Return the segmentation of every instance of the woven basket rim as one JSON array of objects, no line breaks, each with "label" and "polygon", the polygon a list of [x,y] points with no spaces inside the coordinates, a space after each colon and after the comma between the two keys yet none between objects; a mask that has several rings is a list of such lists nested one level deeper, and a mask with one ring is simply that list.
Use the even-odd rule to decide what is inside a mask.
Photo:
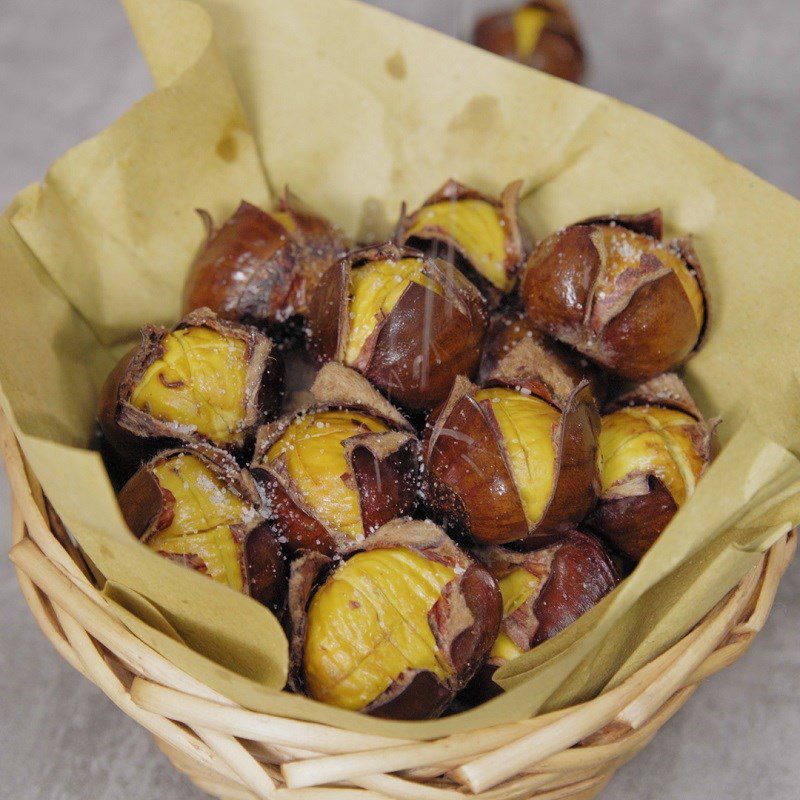
[{"label": "woven basket rim", "polygon": [[427,741],[396,740],[250,711],[195,680],[139,640],[108,611],[105,600],[93,584],[86,563],[52,512],[37,480],[29,468],[10,425],[0,411],[0,442],[12,492],[12,547],[10,555],[24,597],[39,627],[60,655],[150,733],[174,765],[203,790],[224,799],[375,800],[382,798],[433,800],[479,797],[485,800],[591,798],[601,791],[618,767],[644,747],[667,720],[689,699],[700,682],[741,657],[767,619],[780,581],[796,550],[796,531],[778,540],[741,582],[689,634],[615,688],[585,703],[522,721]]}]

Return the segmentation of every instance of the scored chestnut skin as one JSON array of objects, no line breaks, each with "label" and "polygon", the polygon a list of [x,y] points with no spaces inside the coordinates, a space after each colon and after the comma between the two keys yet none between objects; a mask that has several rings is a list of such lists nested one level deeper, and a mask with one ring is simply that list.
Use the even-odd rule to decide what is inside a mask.
[{"label": "scored chestnut skin", "polygon": [[711,461],[712,437],[716,421],[707,422],[678,375],[666,374],[637,386],[615,399],[606,409],[601,419],[600,446],[603,459],[600,501],[585,523],[625,556],[637,562],[643,557],[682,505],[688,500]]},{"label": "scored chestnut skin", "polygon": [[328,221],[306,210],[287,190],[274,211],[266,212],[244,200],[233,215],[215,230],[208,214],[203,217],[208,229],[208,239],[193,262],[186,285],[185,310],[207,306],[224,318],[267,327],[277,335],[281,325],[296,316],[306,316],[311,295],[322,273],[348,250],[348,243],[343,233]]},{"label": "scored chestnut skin", "polygon": [[478,703],[500,694],[503,690],[491,680],[494,672],[501,666],[556,635],[593,607],[618,584],[619,578],[610,557],[598,539],[578,531],[573,531],[551,546],[535,551],[520,553],[499,547],[476,548],[472,553],[480,563],[484,564],[497,581],[503,598],[503,617],[499,634],[486,660],[464,693],[469,702]]},{"label": "scored chestnut skin", "polygon": [[[344,562],[334,562],[320,553],[305,554],[292,564],[289,591],[291,671],[290,684],[293,689],[329,703],[375,716],[397,719],[429,719],[439,716],[478,669],[498,634],[502,609],[501,596],[494,578],[430,521],[393,520],[344,555]],[[406,646],[390,647],[396,641]]]},{"label": "scored chestnut skin", "polygon": [[487,321],[486,302],[479,292],[457,269],[443,261],[427,257],[417,250],[387,243],[355,251],[339,261],[323,275],[312,299],[309,317],[311,352],[319,363],[338,361],[359,371],[391,400],[411,411],[427,411],[445,399],[457,375],[471,375],[476,368]]},{"label": "scored chestnut skin", "polygon": [[515,9],[491,14],[478,21],[473,34],[473,43],[481,48],[566,80],[580,83],[585,67],[585,56],[577,25],[566,3],[555,0],[535,0],[523,4]]},{"label": "scored chestnut skin", "polygon": [[510,183],[498,197],[490,196],[450,179],[415,211],[407,215],[403,209],[395,237],[398,244],[411,246],[455,265],[480,289],[492,307],[497,306],[503,298],[515,288],[518,275],[531,248],[530,236],[519,218],[518,203],[522,181]]},{"label": "scored chestnut skin", "polygon": [[269,501],[273,524],[293,551],[315,550],[330,555],[341,552],[395,517],[410,514],[416,506],[420,480],[419,443],[413,429],[401,414],[358,373],[332,361],[320,370],[311,389],[311,397],[301,407],[259,430],[251,469]]},{"label": "scored chestnut skin", "polygon": [[123,357],[108,377],[102,390],[98,408],[98,419],[103,436],[125,465],[138,465],[142,459],[171,444],[206,442],[239,455],[252,441],[258,426],[276,414],[283,397],[284,375],[283,362],[270,339],[254,327],[220,319],[210,309],[198,309],[186,315],[172,330],[150,325],[142,327],[140,343]]},{"label": "scored chestnut skin", "polygon": [[123,487],[118,496],[119,505],[128,526],[138,539],[164,557],[189,567],[255,599],[279,614],[283,608],[287,591],[288,566],[277,537],[265,517],[256,485],[248,472],[240,468],[234,458],[224,451],[207,445],[189,445],[160,452],[140,468]]},{"label": "scored chestnut skin", "polygon": [[543,546],[573,529],[593,507],[599,490],[598,451],[599,414],[587,382],[579,383],[565,398],[559,397],[557,406],[523,388],[519,391],[502,386],[479,389],[463,378],[458,378],[448,400],[427,429],[422,443],[426,467],[426,502],[441,519],[481,544],[513,543],[517,548],[530,549]]},{"label": "scored chestnut skin", "polygon": [[575,349],[621,377],[639,382],[674,369],[686,361],[701,343],[707,320],[707,303],[704,276],[689,238],[661,243],[663,221],[660,209],[646,214],[592,218],[563,229],[538,244],[528,260],[519,291],[529,320],[534,326]]}]

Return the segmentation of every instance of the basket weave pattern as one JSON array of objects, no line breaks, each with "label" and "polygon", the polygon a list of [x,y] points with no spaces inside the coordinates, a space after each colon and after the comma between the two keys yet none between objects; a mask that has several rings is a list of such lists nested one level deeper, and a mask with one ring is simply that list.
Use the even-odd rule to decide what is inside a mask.
[{"label": "basket weave pattern", "polygon": [[780,580],[796,549],[796,532],[778,541],[741,583],[685,638],[612,690],[589,702],[528,720],[426,742],[413,742],[355,733],[323,725],[251,712],[238,706],[181,671],[130,633],[109,611],[80,554],[50,508],[40,486],[26,464],[10,427],[0,414],[0,439],[12,490],[12,558],[23,594],[38,624],[60,655],[104,692],[118,707],[148,730],[167,757],[201,789],[224,800],[386,800],[455,800],[474,797],[490,800],[558,799],[587,800],[597,795],[618,768],[648,743],[660,727],[687,701],[701,681],[740,658],[769,615]]}]

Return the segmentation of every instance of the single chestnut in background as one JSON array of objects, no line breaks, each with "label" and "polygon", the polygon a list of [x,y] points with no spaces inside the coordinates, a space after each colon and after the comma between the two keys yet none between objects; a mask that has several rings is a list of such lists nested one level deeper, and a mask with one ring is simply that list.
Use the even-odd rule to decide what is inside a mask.
[{"label": "single chestnut in background", "polygon": [[473,35],[473,43],[479,47],[561,78],[579,83],[583,75],[585,66],[585,56],[577,25],[566,4],[557,0],[535,0],[523,4],[514,10],[499,12],[483,18],[476,25]]},{"label": "single chestnut in background", "polygon": [[602,458],[600,502],[587,521],[588,525],[626,556],[637,561],[643,557],[681,506],[689,499],[711,460],[711,440],[715,423],[706,422],[680,378],[673,374],[667,374],[640,385],[615,400],[601,419],[600,444]]},{"label": "single chestnut in background", "polygon": [[500,694],[502,690],[492,679],[494,672],[502,665],[520,656],[560,632],[593,607],[617,585],[619,578],[609,556],[599,541],[592,536],[573,531],[556,543],[546,548],[526,553],[519,553],[498,547],[477,548],[473,554],[497,580],[503,600],[503,617],[499,633],[486,660],[465,692],[471,702],[478,703]]},{"label": "single chestnut in background", "polygon": [[321,369],[311,389],[311,396],[305,404],[259,431],[252,468],[269,501],[273,524],[293,550],[314,550],[330,555],[343,551],[395,517],[410,514],[416,505],[420,474],[418,441],[409,423],[360,374],[332,361]]},{"label": "single chestnut in background", "polygon": [[496,583],[487,570],[458,548],[439,527],[428,521],[394,520],[345,555],[344,562],[335,567],[320,553],[306,554],[292,564],[289,594],[293,688],[325,703],[378,716],[399,719],[424,719],[439,716],[477,670],[498,635],[501,613],[501,598]]},{"label": "single chestnut in background", "polygon": [[194,569],[235,590],[251,596],[277,613],[283,608],[286,594],[288,569],[277,537],[265,519],[256,486],[248,472],[241,470],[234,458],[224,451],[205,445],[186,446],[161,452],[140,468],[117,495],[120,508],[130,529],[143,543],[163,556]]},{"label": "single chestnut in background", "polygon": [[395,238],[400,245],[406,244],[457,266],[482,292],[493,307],[515,288],[518,274],[530,249],[530,237],[525,233],[518,214],[518,203],[521,181],[509,184],[498,198],[487,195],[451,179],[425,201],[421,207],[410,214],[402,213]]},{"label": "single chestnut in background", "polygon": [[338,361],[357,370],[394,402],[413,411],[428,410],[445,399],[457,375],[472,375],[476,367],[487,322],[486,303],[478,290],[455,268],[443,261],[425,256],[417,250],[388,243],[355,251],[331,267],[322,278],[312,299],[309,317],[311,352],[319,362]]},{"label": "single chestnut in background", "polygon": [[284,375],[283,364],[271,340],[254,327],[220,319],[208,309],[198,309],[188,314],[171,330],[150,325],[142,327],[140,343],[121,360],[106,380],[99,403],[98,418],[103,435],[122,460],[128,463],[135,463],[171,442],[199,443],[206,442],[238,454],[254,439],[256,428],[276,413],[282,400]]},{"label": "single chestnut in background", "polygon": [[266,211],[243,201],[233,215],[216,230],[208,214],[203,215],[208,231],[207,241],[194,260],[187,282],[185,305],[186,311],[207,306],[224,318],[269,327],[277,332],[277,326],[297,315],[306,316],[310,297],[322,273],[348,250],[348,245],[343,233],[328,221],[303,209],[298,200],[286,191],[274,211]]},{"label": "single chestnut in background", "polygon": [[427,469],[427,501],[437,515],[482,544],[512,543],[526,549],[539,547],[572,530],[593,507],[599,490],[598,451],[599,414],[587,382],[581,383],[557,406],[526,389],[516,390],[502,386],[479,389],[463,378],[458,378],[446,403],[426,432],[422,447]]},{"label": "single chestnut in background", "polygon": [[534,326],[579,351],[616,374],[631,380],[644,380],[670,370],[685,362],[699,345],[706,326],[707,303],[703,274],[689,238],[662,244],[662,216],[659,209],[642,215],[593,218],[563,229],[538,244],[527,262],[520,292],[528,318]]}]

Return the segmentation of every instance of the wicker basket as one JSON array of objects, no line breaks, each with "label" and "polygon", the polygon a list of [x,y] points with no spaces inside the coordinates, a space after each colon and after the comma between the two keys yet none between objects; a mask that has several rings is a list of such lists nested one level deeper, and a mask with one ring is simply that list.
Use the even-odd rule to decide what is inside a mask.
[{"label": "wicker basket", "polygon": [[73,667],[103,690],[117,706],[151,732],[172,763],[202,789],[225,800],[276,798],[283,800],[378,800],[382,798],[441,800],[478,796],[486,800],[590,798],[598,794],[619,766],[635,755],[691,696],[699,682],[741,657],[766,620],[781,577],[796,550],[795,532],[776,543],[756,568],[686,637],[614,689],[587,703],[527,720],[429,742],[395,740],[247,711],[182,672],[130,633],[107,609],[81,556],[64,531],[25,462],[13,433],[0,415],[0,436],[13,496],[13,546],[11,553],[22,592],[39,626],[56,649]]}]

